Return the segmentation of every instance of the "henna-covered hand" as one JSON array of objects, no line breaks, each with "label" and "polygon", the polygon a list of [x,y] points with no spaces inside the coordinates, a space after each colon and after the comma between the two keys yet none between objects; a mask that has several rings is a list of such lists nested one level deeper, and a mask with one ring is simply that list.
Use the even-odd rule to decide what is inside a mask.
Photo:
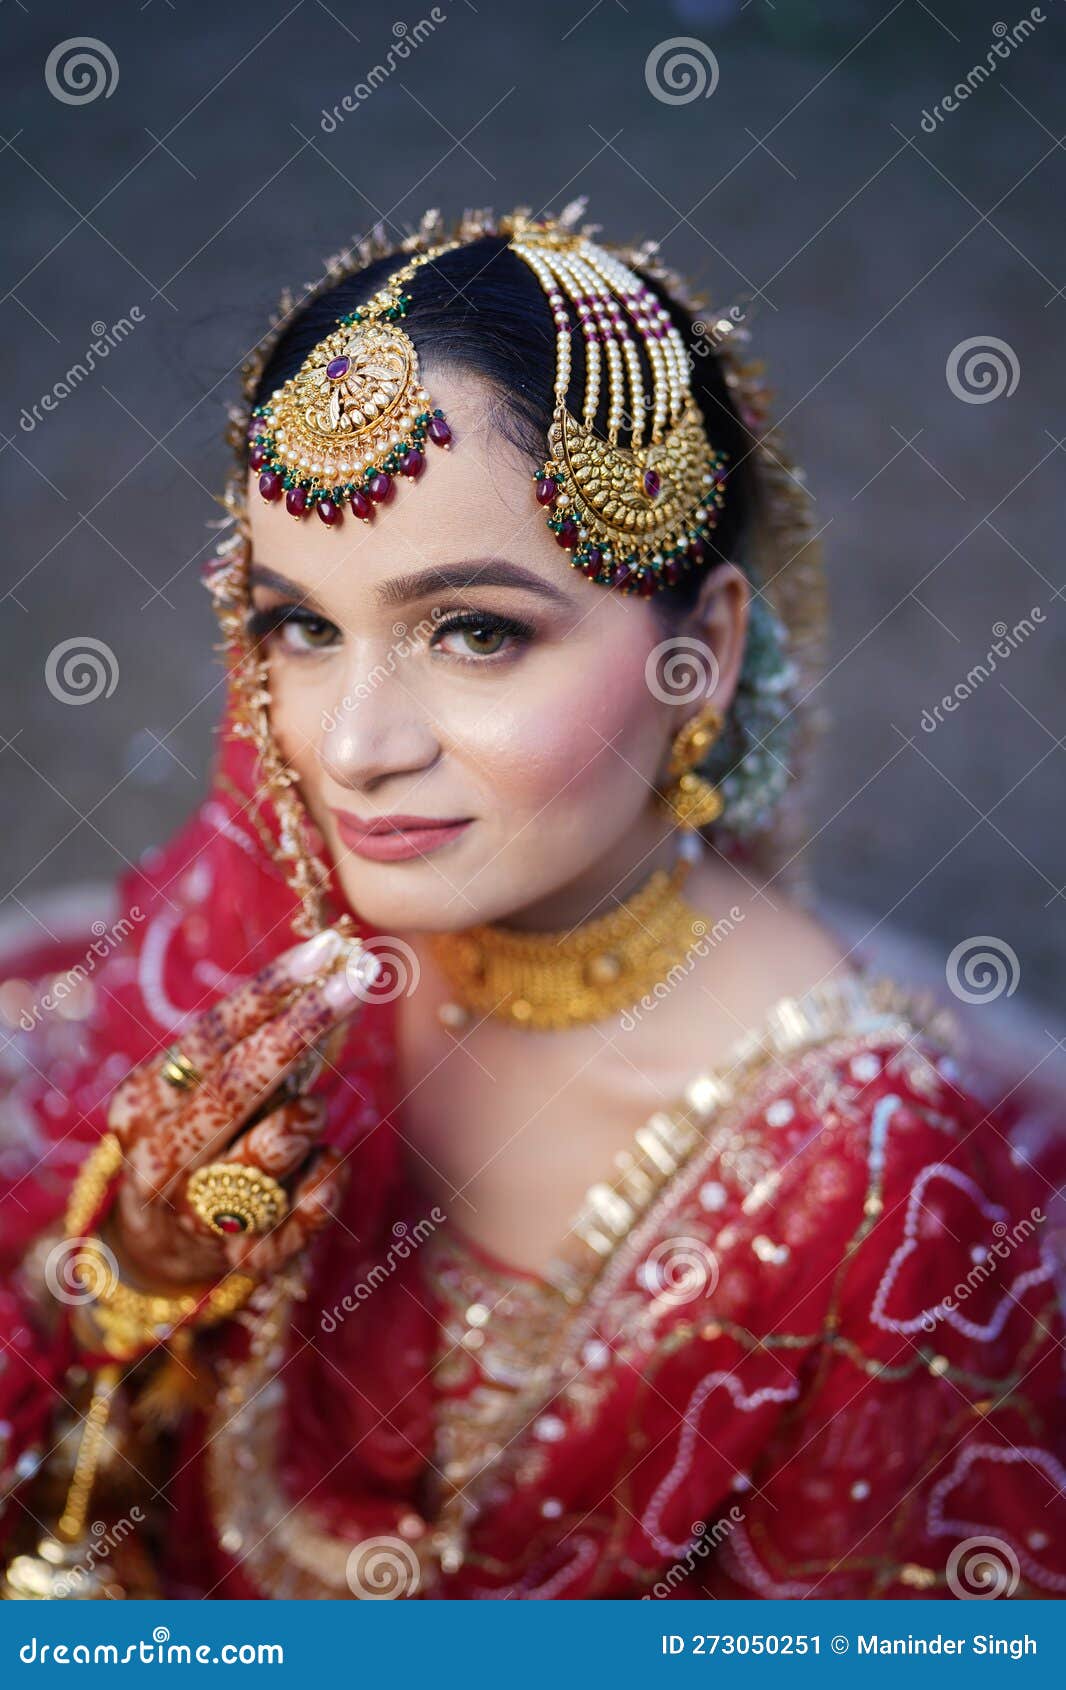
[{"label": "henna-covered hand", "polygon": [[[353,971],[339,965],[352,954],[350,942],[328,930],[280,955],[248,983],[198,1017],[182,1032],[177,1046],[203,1078],[189,1090],[176,1089],[163,1077],[161,1053],[131,1072],[112,1097],[108,1124],[122,1142],[126,1162],[105,1236],[134,1280],[144,1288],[170,1289],[214,1280],[236,1267],[258,1274],[276,1270],[326,1224],[341,1192],[343,1172],[337,1153],[316,1147],[325,1116],[320,1102],[292,1096],[264,1115],[263,1107],[323,1039],[356,1012],[365,999]],[[190,1172],[216,1159],[254,1164],[288,1186],[289,1212],[268,1235],[224,1239],[209,1232],[187,1207],[185,1189]]]}]

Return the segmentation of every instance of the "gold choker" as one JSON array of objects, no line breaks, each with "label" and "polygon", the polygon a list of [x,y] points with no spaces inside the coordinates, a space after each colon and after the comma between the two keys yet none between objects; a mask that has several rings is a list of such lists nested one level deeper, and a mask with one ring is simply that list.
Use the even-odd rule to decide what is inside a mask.
[{"label": "gold choker", "polygon": [[672,871],[658,869],[638,891],[612,911],[570,930],[546,933],[483,925],[456,932],[429,935],[429,945],[457,1000],[440,1006],[440,1019],[451,1031],[460,1031],[474,1017],[494,1016],[514,1026],[540,1030],[559,1029],[597,1021],[632,1007],[664,981],[707,930],[707,922],[686,903],[680,892],[692,864],[682,859]]}]

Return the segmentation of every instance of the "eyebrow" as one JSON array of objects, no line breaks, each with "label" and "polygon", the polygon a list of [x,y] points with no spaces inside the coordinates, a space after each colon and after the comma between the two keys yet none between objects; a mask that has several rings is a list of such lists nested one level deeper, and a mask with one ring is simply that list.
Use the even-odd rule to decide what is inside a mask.
[{"label": "eyebrow", "polygon": [[398,576],[378,588],[378,599],[384,605],[397,605],[440,591],[492,586],[521,588],[557,603],[565,604],[569,602],[564,592],[532,571],[499,558],[490,557],[463,561],[455,565],[432,567],[417,573]]},{"label": "eyebrow", "polygon": [[252,562],[249,572],[249,584],[273,590],[302,604],[314,606],[314,597],[307,588],[263,565]]},{"label": "eyebrow", "polygon": [[[444,591],[493,586],[519,588],[559,604],[568,605],[570,601],[563,591],[537,574],[518,565],[499,558],[489,557],[464,561],[451,566],[436,566],[414,573],[398,576],[378,587],[377,596],[381,604],[391,606],[407,603],[430,594]],[[249,582],[292,597],[312,606],[315,600],[308,589],[263,565],[252,563]]]}]

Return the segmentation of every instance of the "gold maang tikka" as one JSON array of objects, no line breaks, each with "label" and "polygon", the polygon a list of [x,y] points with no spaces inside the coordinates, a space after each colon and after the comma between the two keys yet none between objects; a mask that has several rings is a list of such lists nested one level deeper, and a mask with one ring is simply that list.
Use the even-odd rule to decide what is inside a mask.
[{"label": "gold maang tikka", "polygon": [[425,467],[425,442],[447,448],[452,440],[451,428],[420,383],[417,348],[400,325],[411,299],[406,288],[421,267],[462,243],[454,240],[428,248],[399,268],[369,300],[340,318],[335,329],[313,348],[298,371],[263,404],[254,408],[249,429],[249,467],[258,474],[259,495],[270,504],[283,498],[289,515],[303,519],[312,509],[328,528],[341,523],[345,502],[359,519],[370,521],[375,509],[392,496],[396,474],[416,480]]}]

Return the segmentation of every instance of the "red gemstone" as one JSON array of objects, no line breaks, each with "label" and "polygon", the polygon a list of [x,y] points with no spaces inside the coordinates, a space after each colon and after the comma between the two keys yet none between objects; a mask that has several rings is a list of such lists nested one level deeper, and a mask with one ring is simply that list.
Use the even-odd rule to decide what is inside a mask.
[{"label": "red gemstone", "polygon": [[303,517],[307,510],[307,493],[305,488],[295,487],[289,490],[286,495],[286,508],[290,515],[297,517]]},{"label": "red gemstone", "polygon": [[688,542],[688,553],[693,563],[698,565],[704,563],[707,557],[707,549],[704,542],[701,538],[695,537]]},{"label": "red gemstone", "polygon": [[257,471],[261,470],[268,460],[268,454],[265,448],[261,446],[257,446],[252,449],[249,458],[250,467],[253,471]]},{"label": "red gemstone", "polygon": [[602,553],[599,547],[590,547],[582,562],[581,567],[584,573],[591,577],[597,575],[602,563]]},{"label": "red gemstone", "polygon": [[668,586],[674,586],[680,578],[681,572],[680,560],[674,556],[666,560],[663,573]]},{"label": "red gemstone", "polygon": [[647,571],[639,578],[637,588],[639,595],[646,598],[652,596],[657,589],[657,581],[653,572]]},{"label": "red gemstone", "polygon": [[411,478],[415,478],[420,475],[425,465],[425,460],[423,454],[415,448],[409,448],[405,454],[399,466],[402,474]]},{"label": "red gemstone", "polygon": [[373,504],[366,494],[356,488],[350,496],[350,504],[353,514],[361,520],[368,521],[373,517]]},{"label": "red gemstone", "polygon": [[661,490],[661,479],[657,471],[650,468],[645,470],[643,478],[643,489],[646,496],[652,500],[657,498]]},{"label": "red gemstone", "polygon": [[541,477],[536,484],[536,499],[542,506],[551,506],[555,501],[558,490],[557,482],[551,477]]},{"label": "red gemstone", "polygon": [[615,587],[621,588],[626,586],[634,573],[631,565],[625,562],[621,562],[616,565],[610,584]]},{"label": "red gemstone", "polygon": [[216,1226],[220,1232],[229,1235],[243,1234],[247,1229],[247,1224],[240,1216],[227,1212],[217,1214],[213,1217]]},{"label": "red gemstone", "polygon": [[282,492],[282,476],[273,470],[267,470],[260,477],[258,485],[261,496],[267,501],[271,502],[277,500]]},{"label": "red gemstone", "polygon": [[572,519],[568,517],[562,524],[556,535],[557,542],[562,548],[570,550],[576,546],[579,537],[578,524]]},{"label": "red gemstone", "polygon": [[438,446],[446,446],[451,442],[452,434],[450,427],[442,417],[433,416],[428,425],[429,438]]},{"label": "red gemstone", "polygon": [[384,469],[376,469],[367,484],[366,489],[376,505],[383,505],[392,491],[392,475],[386,475]]},{"label": "red gemstone", "polygon": [[342,519],[342,514],[338,505],[329,499],[323,499],[318,501],[315,507],[319,518],[326,526],[332,526],[338,524]]}]

